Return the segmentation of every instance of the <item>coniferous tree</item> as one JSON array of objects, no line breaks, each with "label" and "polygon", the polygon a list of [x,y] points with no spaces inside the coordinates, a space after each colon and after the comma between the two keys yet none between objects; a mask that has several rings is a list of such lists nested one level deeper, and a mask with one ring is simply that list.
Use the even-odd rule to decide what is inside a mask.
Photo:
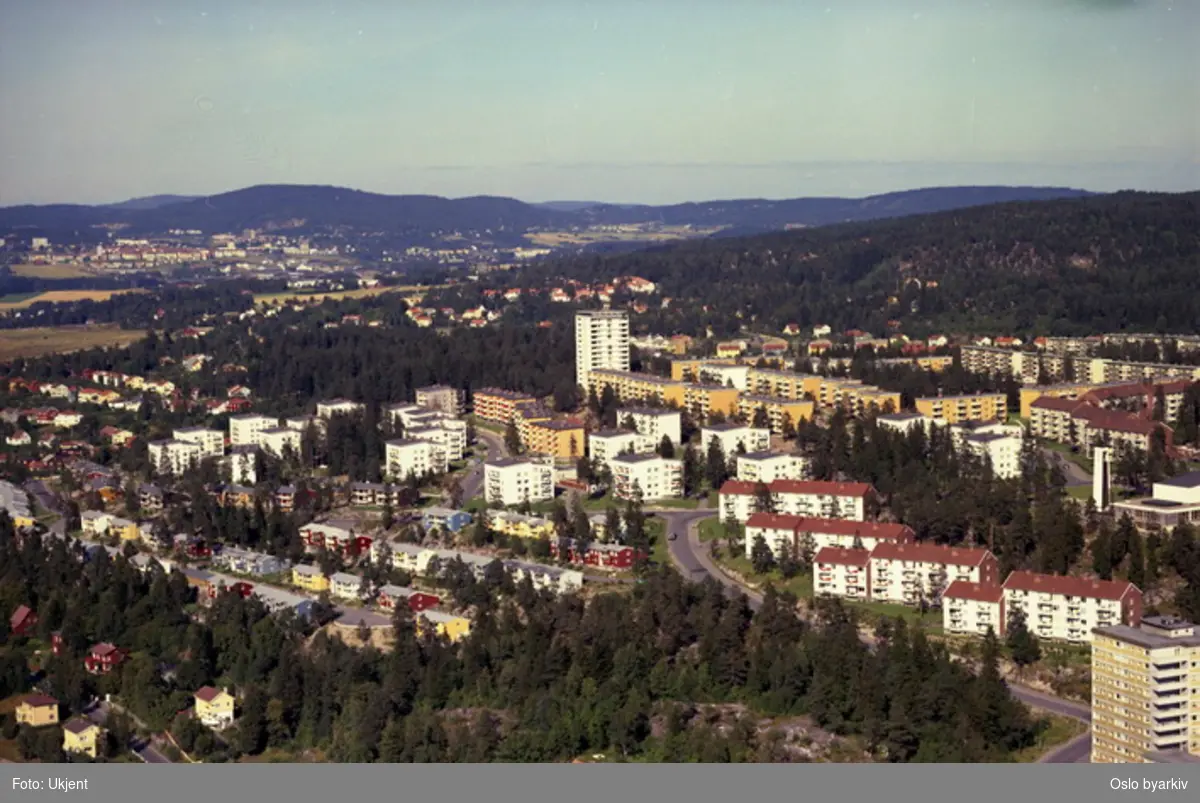
[{"label": "coniferous tree", "polygon": [[1021,670],[1041,659],[1040,645],[1037,638],[1029,631],[1024,610],[1016,607],[1008,617],[1006,642],[1013,661]]}]

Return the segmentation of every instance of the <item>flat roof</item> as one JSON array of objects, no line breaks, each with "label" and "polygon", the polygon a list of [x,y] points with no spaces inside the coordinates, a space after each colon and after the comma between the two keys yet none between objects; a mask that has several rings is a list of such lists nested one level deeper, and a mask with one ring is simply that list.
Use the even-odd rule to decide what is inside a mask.
[{"label": "flat roof", "polygon": [[1167,479],[1159,481],[1157,484],[1183,488],[1195,488],[1200,487],[1200,471],[1193,471]]},{"label": "flat roof", "polygon": [[1122,624],[1093,629],[1093,633],[1114,638],[1148,649],[1154,649],[1184,646],[1195,647],[1200,645],[1200,634],[1174,638],[1150,632],[1141,628],[1137,628]]}]

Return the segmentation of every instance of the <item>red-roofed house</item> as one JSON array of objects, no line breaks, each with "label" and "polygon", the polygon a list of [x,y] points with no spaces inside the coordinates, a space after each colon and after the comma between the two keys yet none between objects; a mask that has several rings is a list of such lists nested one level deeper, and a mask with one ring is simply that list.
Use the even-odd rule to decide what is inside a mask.
[{"label": "red-roofed house", "polygon": [[106,674],[123,662],[126,656],[124,651],[110,643],[101,643],[92,646],[84,660],[85,668],[90,674]]},{"label": "red-roofed house", "polygon": [[10,633],[14,636],[28,636],[32,631],[33,627],[37,624],[38,618],[36,613],[32,609],[25,605],[19,605],[15,610],[10,617],[9,627]]},{"label": "red-roofed house", "polygon": [[955,547],[925,543],[896,543],[882,542],[871,551],[871,600],[915,604],[922,600],[936,601],[950,584],[958,580],[987,584],[998,584],[998,561],[987,549]]},{"label": "red-roofed house", "polygon": [[875,491],[870,484],[862,483],[777,479],[769,485],[780,512],[802,516],[863,521],[866,516],[866,500]]},{"label": "red-roofed house", "polygon": [[402,587],[388,584],[383,586],[378,589],[376,600],[378,605],[386,610],[394,610],[397,604],[406,604],[412,612],[417,613],[436,606],[440,604],[440,598],[434,595],[407,587]]},{"label": "red-roofed house", "polygon": [[1142,592],[1133,584],[1123,581],[1106,581],[1090,578],[1056,576],[1024,571],[1012,572],[1003,585],[1005,604],[1009,612],[1019,609],[1024,611],[1028,627],[1036,636],[1080,643],[1091,643],[1093,628],[1117,624],[1140,626],[1143,605]]},{"label": "red-roofed house", "polygon": [[914,532],[903,524],[870,522],[757,512],[750,515],[746,523],[745,538],[747,558],[750,558],[755,539],[761,535],[778,558],[783,543],[787,543],[793,555],[819,551],[826,547],[860,548],[869,551],[883,541],[903,543],[915,540]]},{"label": "red-roofed house", "polygon": [[985,635],[989,628],[999,637],[1005,636],[1007,622],[1005,613],[1004,590],[1002,586],[993,583],[985,584],[966,581],[955,581],[947,588],[942,597],[943,628],[947,634]]},{"label": "red-roofed house", "polygon": [[833,596],[854,599],[866,600],[870,598],[870,554],[865,549],[847,549],[839,547],[825,547],[818,551],[814,557],[814,594],[818,596]]}]

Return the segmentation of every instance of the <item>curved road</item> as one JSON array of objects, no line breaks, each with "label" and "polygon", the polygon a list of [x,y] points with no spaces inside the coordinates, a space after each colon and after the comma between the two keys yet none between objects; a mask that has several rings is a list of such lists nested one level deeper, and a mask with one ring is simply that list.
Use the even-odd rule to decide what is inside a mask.
[{"label": "curved road", "polygon": [[481,491],[484,473],[483,460],[498,456],[507,456],[507,449],[502,436],[477,426],[476,435],[479,441],[483,442],[487,450],[487,454],[472,466],[462,481],[462,498],[464,503],[478,495]]},{"label": "curved road", "polygon": [[[674,564],[685,576],[697,581],[701,580],[707,575],[723,585],[730,594],[745,594],[752,610],[757,610],[763,601],[761,595],[740,585],[718,568],[709,556],[708,549],[700,542],[695,524],[699,521],[717,515],[715,510],[698,511],[659,511],[654,513],[665,520],[670,555]],[[1029,706],[1091,724],[1091,711],[1089,706],[1018,685],[1009,682],[1010,693]],[[1089,731],[1053,750],[1040,759],[1040,763],[1089,763],[1091,740]]]}]

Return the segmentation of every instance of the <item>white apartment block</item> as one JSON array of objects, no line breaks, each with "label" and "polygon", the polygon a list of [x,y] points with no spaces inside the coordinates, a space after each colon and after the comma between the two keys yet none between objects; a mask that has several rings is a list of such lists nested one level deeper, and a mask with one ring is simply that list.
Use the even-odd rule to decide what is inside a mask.
[{"label": "white apartment block", "polygon": [[904,604],[915,604],[921,600],[936,601],[953,582],[960,580],[976,583],[998,584],[998,561],[987,549],[952,547],[927,543],[879,543],[870,553],[871,600]]},{"label": "white apartment block", "polygon": [[962,439],[962,449],[989,463],[995,476],[1001,479],[1013,479],[1021,475],[1021,454],[1024,437],[1020,434],[988,433],[966,434]]},{"label": "white apartment block", "polygon": [[406,428],[404,432],[406,438],[411,439],[428,441],[434,444],[444,457],[446,463],[461,460],[465,454],[466,444],[466,427],[465,422],[449,419],[433,421],[430,425]]},{"label": "white apartment block", "polygon": [[[810,518],[862,521],[866,519],[867,500],[875,490],[867,483],[791,480],[778,479],[766,484],[774,500],[776,512]],[[719,490],[719,507],[722,520],[734,519],[743,523],[758,509],[756,497],[760,484],[729,479]]]},{"label": "white apartment block", "polygon": [[235,415],[229,419],[230,431],[230,442],[232,446],[243,445],[258,445],[258,434],[263,430],[279,427],[279,419],[274,417],[256,414]]},{"label": "white apartment block", "polygon": [[770,447],[770,430],[765,428],[757,428],[735,423],[709,425],[701,429],[701,440],[700,447],[702,456],[707,454],[714,439],[720,443],[723,454],[728,458],[737,453],[739,445],[747,453],[767,451]]},{"label": "white apartment block", "polygon": [[286,450],[290,449],[293,455],[299,456],[301,450],[302,434],[299,430],[283,427],[277,427],[261,430],[258,434],[258,445],[266,452],[278,458],[283,456]]},{"label": "white apartment block", "polygon": [[609,369],[628,372],[631,365],[629,319],[628,313],[623,310],[586,310],[575,313],[575,347],[577,382],[581,387],[588,388],[590,373],[598,369]]},{"label": "white apartment block", "polygon": [[872,522],[818,518],[755,511],[745,522],[745,542],[746,558],[751,558],[754,541],[761,536],[777,558],[781,555],[782,545],[786,543],[794,556],[810,549],[815,552],[826,547],[853,548],[871,551],[880,543],[912,543],[916,536],[908,526],[898,523]]},{"label": "white apartment block", "polygon": [[505,506],[514,506],[526,502],[535,503],[554,499],[554,471],[552,458],[503,458],[485,462],[485,498],[488,505],[498,503]]},{"label": "white apartment block", "polygon": [[194,468],[202,460],[201,447],[197,444],[192,442],[177,440],[165,440],[152,442],[148,445],[150,462],[157,473],[169,473],[178,476]]},{"label": "white apartment block", "polygon": [[885,414],[877,416],[876,421],[879,427],[893,431],[906,434],[916,429],[923,429],[927,434],[933,426],[944,426],[943,422],[916,412],[905,412],[901,413]]},{"label": "white apartment block", "polygon": [[683,492],[683,460],[663,458],[656,454],[624,454],[613,457],[609,463],[613,477],[613,495],[620,499],[631,499],[639,493],[644,501],[681,497]]},{"label": "white apartment block", "polygon": [[233,446],[227,459],[232,484],[252,487],[257,484],[257,447],[250,445]]},{"label": "white apartment block", "polygon": [[700,381],[713,383],[725,387],[731,386],[740,391],[747,391],[750,365],[731,365],[707,362],[702,363],[698,371]]},{"label": "white apartment block", "polygon": [[343,399],[335,399],[318,402],[316,408],[316,414],[318,418],[328,419],[336,415],[350,415],[362,413],[365,409],[363,404]]},{"label": "white apartment block", "polygon": [[342,572],[337,572],[330,576],[330,592],[333,597],[346,600],[361,600],[364,595],[364,581],[360,575]]},{"label": "white apartment block", "polygon": [[868,600],[870,592],[870,575],[869,552],[861,549],[849,549],[831,546],[820,549],[814,557],[814,595],[839,597],[849,599]]},{"label": "white apartment block", "polygon": [[598,466],[612,471],[611,460],[623,453],[645,454],[653,451],[658,442],[649,437],[633,431],[607,429],[590,434],[588,438],[588,447],[591,459]]},{"label": "white apartment block", "polygon": [[218,457],[224,454],[225,435],[221,432],[200,427],[187,427],[173,430],[173,439],[197,444],[200,448],[201,459],[212,456]]},{"label": "white apartment block", "polygon": [[681,413],[675,410],[639,407],[626,407],[618,409],[617,420],[619,426],[623,426],[628,418],[632,418],[638,433],[652,440],[656,447],[666,435],[673,445],[678,448],[682,446],[682,424]]},{"label": "white apartment block", "polygon": [[315,427],[320,428],[324,424],[323,420],[311,415],[303,415],[288,418],[283,421],[283,427],[295,430],[301,433],[307,432],[310,427]]},{"label": "white apartment block", "polygon": [[943,629],[948,634],[982,636],[990,629],[1001,639],[1005,634],[1007,623],[1003,587],[993,584],[983,584],[966,581],[955,581],[949,585],[942,597]]},{"label": "white apartment block", "polygon": [[410,476],[415,476],[419,479],[429,474],[438,474],[445,473],[447,466],[444,452],[438,449],[436,445],[428,441],[412,439],[389,440],[385,445],[386,475],[396,481],[405,481]]},{"label": "white apartment block", "polygon": [[432,410],[437,410],[451,416],[461,415],[462,409],[462,399],[460,391],[456,388],[438,385],[416,388],[415,397],[417,405]]},{"label": "white apartment block", "polygon": [[738,455],[736,459],[737,479],[744,482],[769,483],[782,479],[793,480],[802,480],[806,478],[808,462],[806,458],[797,454],[763,451]]},{"label": "white apartment block", "polygon": [[1091,643],[1094,628],[1122,624],[1135,627],[1141,622],[1142,592],[1131,583],[1087,578],[1055,576],[1015,570],[1003,584],[1006,609],[1010,618],[1013,611],[1020,609],[1024,612],[1028,629],[1040,638],[1054,639],[1078,643]]}]

